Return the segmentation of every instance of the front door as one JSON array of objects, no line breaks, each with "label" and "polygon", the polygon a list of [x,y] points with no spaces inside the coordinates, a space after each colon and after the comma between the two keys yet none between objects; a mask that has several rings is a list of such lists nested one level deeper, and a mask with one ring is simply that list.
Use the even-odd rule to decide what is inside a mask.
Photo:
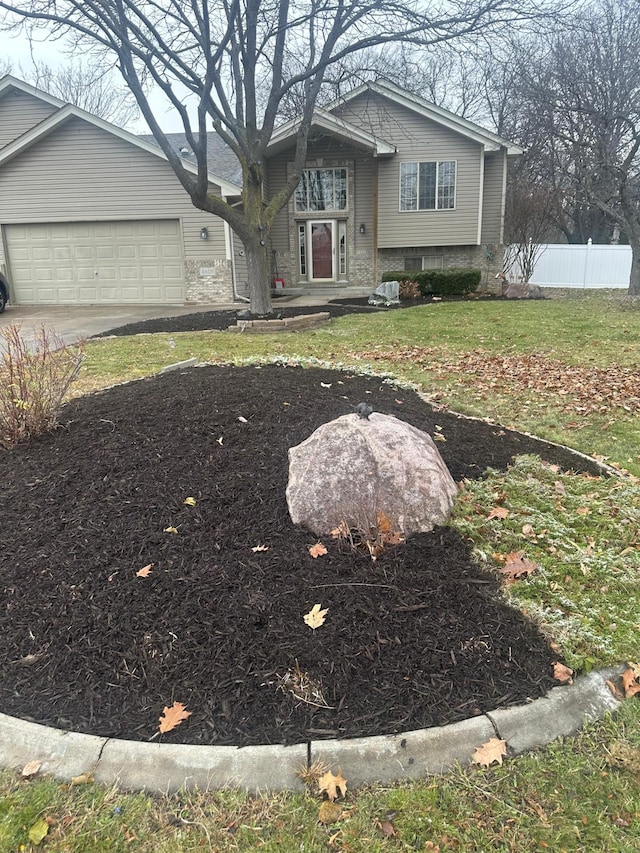
[{"label": "front door", "polygon": [[312,221],[308,222],[309,234],[309,240],[311,248],[311,279],[315,281],[330,281],[335,280],[335,221]]}]

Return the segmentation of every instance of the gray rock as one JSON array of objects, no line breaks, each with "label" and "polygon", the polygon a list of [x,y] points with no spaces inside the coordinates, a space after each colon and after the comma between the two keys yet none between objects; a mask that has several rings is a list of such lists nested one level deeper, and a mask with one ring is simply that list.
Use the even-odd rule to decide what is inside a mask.
[{"label": "gray rock", "polygon": [[395,304],[400,302],[399,295],[399,281],[382,282],[373,292],[367,301],[371,304],[383,304],[388,305]]},{"label": "gray rock", "polygon": [[382,512],[390,519],[393,530],[406,534],[429,531],[437,524],[445,523],[458,490],[430,435],[394,417],[373,412],[367,419],[354,414],[343,416],[321,426],[305,441],[289,450],[289,479],[286,496],[292,521],[307,527],[318,535],[326,534],[343,522],[356,529],[365,530],[377,526],[378,513]]},{"label": "gray rock", "polygon": [[542,289],[539,285],[528,283],[509,283],[504,294],[505,297],[509,299],[540,299],[544,298]]}]

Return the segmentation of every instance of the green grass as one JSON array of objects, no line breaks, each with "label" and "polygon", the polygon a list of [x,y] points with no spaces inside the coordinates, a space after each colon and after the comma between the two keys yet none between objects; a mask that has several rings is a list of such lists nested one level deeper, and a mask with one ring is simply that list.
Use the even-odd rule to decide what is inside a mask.
[{"label": "green grass", "polygon": [[[640,411],[607,404],[607,376],[601,380],[604,411],[583,413],[568,409],[572,393],[562,396],[544,391],[544,371],[535,388],[528,388],[510,379],[508,367],[495,385],[472,376],[463,368],[450,367],[453,359],[478,350],[492,355],[529,356],[534,363],[542,357],[566,366],[567,387],[571,392],[576,386],[571,367],[612,371],[622,368],[640,370],[640,308],[626,307],[623,302],[586,295],[583,299],[549,300],[522,303],[486,302],[438,303],[411,309],[345,317],[316,332],[257,336],[232,335],[214,332],[147,335],[88,343],[85,367],[75,393],[83,393],[121,381],[142,377],[163,366],[195,356],[202,361],[238,361],[253,357],[309,357],[388,372],[417,385],[434,401],[469,414],[485,417],[604,458],[640,476]],[[431,348],[428,356],[420,360],[398,359],[397,350],[406,345]]]},{"label": "green grass", "polygon": [[[28,840],[29,828],[44,817],[51,827],[40,848],[50,851],[233,851],[337,851],[369,853],[390,850],[525,851],[640,851],[640,701],[626,701],[616,715],[545,748],[486,770],[475,767],[409,784],[370,787],[347,794],[342,820],[327,827],[317,822],[320,799],[314,792],[251,798],[233,791],[160,797],[129,794],[95,785],[69,787],[50,779],[24,780],[14,771],[0,772],[0,853],[37,849]],[[614,374],[621,367],[638,370],[640,311],[619,301],[590,296],[575,299],[513,304],[498,302],[442,303],[409,310],[347,317],[315,332],[251,337],[220,333],[166,334],[90,342],[77,394],[154,373],[159,367],[194,356],[205,361],[241,361],[248,358],[311,358],[393,372],[444,405],[493,419],[604,457],[640,475],[640,412],[603,403],[605,411],[567,411],[568,396],[547,394],[543,383],[529,389],[509,375],[510,360],[494,385],[454,365],[478,350],[480,361],[499,356],[553,360],[567,370],[567,387],[576,390],[572,369],[598,368]],[[485,481],[465,483],[452,522],[474,541],[476,558],[497,571],[508,552],[521,551],[538,566],[532,575],[504,588],[507,596],[542,625],[576,669],[640,658],[640,485],[633,477],[593,478],[562,473],[525,456],[506,474],[491,472]],[[406,346],[429,348],[424,358],[399,358]],[[495,505],[509,510],[505,519],[488,518]],[[390,824],[397,835],[387,838],[380,827]]]}]

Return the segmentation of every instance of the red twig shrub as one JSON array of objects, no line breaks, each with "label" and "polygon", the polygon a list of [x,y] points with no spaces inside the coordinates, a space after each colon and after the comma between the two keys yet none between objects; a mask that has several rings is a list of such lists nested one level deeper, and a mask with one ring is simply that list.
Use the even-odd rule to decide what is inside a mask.
[{"label": "red twig shrub", "polygon": [[0,330],[0,446],[7,448],[26,438],[44,433],[56,427],[63,400],[71,384],[77,377],[83,358],[83,349],[81,345],[69,346],[51,331],[42,326],[35,332],[35,339],[31,344],[22,338],[20,325],[10,325]]}]

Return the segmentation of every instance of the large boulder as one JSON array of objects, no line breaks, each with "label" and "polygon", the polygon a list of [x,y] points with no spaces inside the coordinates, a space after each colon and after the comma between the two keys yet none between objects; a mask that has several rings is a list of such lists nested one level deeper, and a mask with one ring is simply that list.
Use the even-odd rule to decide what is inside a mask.
[{"label": "large boulder", "polygon": [[386,515],[395,531],[405,534],[430,531],[435,525],[445,523],[449,516],[457,488],[434,442],[428,434],[392,416],[374,413],[368,417],[352,414],[340,417],[319,427],[309,438],[289,450],[289,478],[286,495],[292,521],[307,527],[318,535],[326,534],[344,522],[350,527],[365,531],[376,527],[379,512]]}]

